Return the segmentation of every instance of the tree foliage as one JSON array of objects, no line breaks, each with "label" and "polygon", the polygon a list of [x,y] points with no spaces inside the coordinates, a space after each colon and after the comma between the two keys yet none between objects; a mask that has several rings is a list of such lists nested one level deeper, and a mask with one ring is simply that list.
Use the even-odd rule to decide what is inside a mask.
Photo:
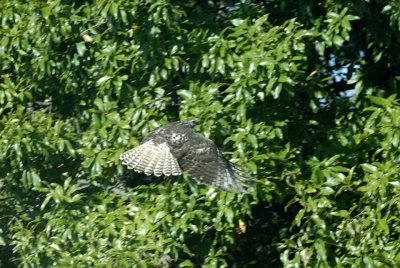
[{"label": "tree foliage", "polygon": [[[400,105],[397,99],[400,76],[400,6],[397,1],[334,0],[318,1],[120,1],[13,1],[0,2],[0,267],[92,267],[259,267],[264,264],[273,267],[393,267],[400,262],[400,180],[399,175]],[[199,120],[196,131],[213,139],[229,158],[254,175],[250,194],[233,194],[197,184],[187,176],[172,178],[148,178],[124,169],[119,160],[120,153],[134,146],[155,127],[171,121],[187,118]]]}]

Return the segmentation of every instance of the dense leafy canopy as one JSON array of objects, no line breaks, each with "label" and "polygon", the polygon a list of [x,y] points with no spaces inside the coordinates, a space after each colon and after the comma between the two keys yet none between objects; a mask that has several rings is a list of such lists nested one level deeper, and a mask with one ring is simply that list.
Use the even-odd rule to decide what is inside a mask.
[{"label": "dense leafy canopy", "polygon": [[[400,76],[400,6],[398,1],[353,0],[299,1],[168,1],[160,0],[138,1],[15,1],[0,1],[0,266],[43,267],[55,266],[156,267],[257,267],[261,265],[293,267],[393,267],[400,262],[400,105],[397,100]],[[255,173],[251,194],[228,193],[195,183],[187,176],[175,178],[148,178],[124,169],[119,160],[121,152],[134,146],[155,127],[171,121],[187,118],[199,120],[196,131],[214,140],[226,155],[240,166]]]}]

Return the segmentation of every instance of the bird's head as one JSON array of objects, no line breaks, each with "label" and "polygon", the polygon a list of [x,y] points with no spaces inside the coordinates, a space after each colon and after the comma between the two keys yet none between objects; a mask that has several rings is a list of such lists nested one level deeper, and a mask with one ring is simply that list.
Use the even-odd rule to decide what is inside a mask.
[{"label": "bird's head", "polygon": [[193,120],[185,120],[180,122],[184,124],[187,125],[192,128],[197,125],[197,121]]}]

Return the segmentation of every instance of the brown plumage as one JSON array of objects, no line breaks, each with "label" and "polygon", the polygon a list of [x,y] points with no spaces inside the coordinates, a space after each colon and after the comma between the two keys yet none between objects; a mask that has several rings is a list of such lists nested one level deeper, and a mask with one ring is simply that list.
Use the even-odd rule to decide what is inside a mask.
[{"label": "brown plumage", "polygon": [[175,122],[156,128],[144,139],[140,145],[122,154],[120,158],[123,164],[137,172],[142,172],[148,175],[162,176],[179,175],[184,171],[188,172],[191,176],[199,182],[215,186],[224,190],[239,192],[246,192],[245,185],[242,181],[244,178],[240,171],[232,167],[230,163],[226,161],[215,145],[214,142],[193,132],[193,128],[197,122],[189,120],[183,121]]}]

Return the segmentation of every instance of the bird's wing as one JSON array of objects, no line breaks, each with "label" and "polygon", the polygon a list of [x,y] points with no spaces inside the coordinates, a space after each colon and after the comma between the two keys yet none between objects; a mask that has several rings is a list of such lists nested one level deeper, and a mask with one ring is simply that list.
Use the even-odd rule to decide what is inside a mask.
[{"label": "bird's wing", "polygon": [[137,172],[143,172],[147,175],[153,174],[156,176],[160,176],[163,174],[167,176],[174,175],[180,175],[182,172],[176,159],[172,154],[169,147],[166,143],[161,143],[157,144],[151,139],[145,142],[139,146],[132,149],[128,151],[123,153],[120,157],[122,163],[126,165],[129,169],[133,169]]},{"label": "bird's wing", "polygon": [[189,148],[183,156],[178,160],[182,170],[187,172],[198,181],[202,183],[213,185],[224,190],[239,192],[246,192],[244,187],[246,186],[242,181],[243,177],[238,170],[234,169],[226,159],[222,155],[212,141],[206,138],[194,134],[192,138],[188,141],[187,145]]}]

